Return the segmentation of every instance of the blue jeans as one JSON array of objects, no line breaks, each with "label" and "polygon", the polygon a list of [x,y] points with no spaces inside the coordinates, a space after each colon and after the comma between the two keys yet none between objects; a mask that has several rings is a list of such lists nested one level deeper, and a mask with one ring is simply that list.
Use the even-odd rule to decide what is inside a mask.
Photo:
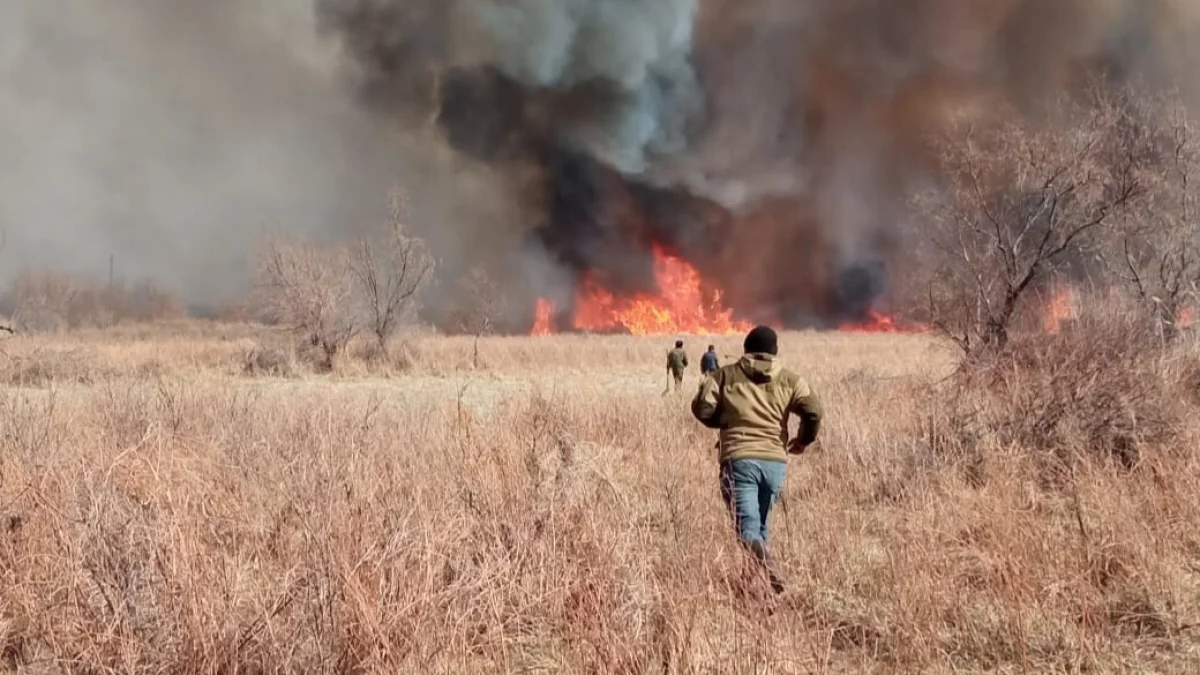
[{"label": "blue jeans", "polygon": [[768,516],[782,488],[786,472],[787,462],[749,459],[741,459],[722,463],[720,469],[721,490],[723,499],[733,514],[740,539],[746,546],[758,542],[765,546],[768,533]]}]

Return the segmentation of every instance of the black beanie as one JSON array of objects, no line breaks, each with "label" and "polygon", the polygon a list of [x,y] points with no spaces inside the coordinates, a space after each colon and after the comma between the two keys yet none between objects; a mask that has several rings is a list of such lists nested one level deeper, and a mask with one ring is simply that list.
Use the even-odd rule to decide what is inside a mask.
[{"label": "black beanie", "polygon": [[761,353],[776,355],[778,354],[777,334],[770,326],[760,325],[752,329],[747,335],[744,341],[744,352],[748,354]]}]

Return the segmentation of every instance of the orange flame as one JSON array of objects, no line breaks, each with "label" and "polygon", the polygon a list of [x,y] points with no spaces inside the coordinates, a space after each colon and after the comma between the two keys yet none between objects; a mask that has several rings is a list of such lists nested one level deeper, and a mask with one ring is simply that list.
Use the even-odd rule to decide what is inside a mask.
[{"label": "orange flame", "polygon": [[[684,260],[654,247],[653,252],[655,278],[660,294],[639,294],[629,298],[619,298],[591,278],[585,278],[576,294],[573,327],[577,330],[593,332],[624,332],[635,335],[740,335],[750,330],[754,324],[734,319],[732,310],[725,309],[720,290],[704,293],[699,272]],[[845,332],[876,333],[911,333],[928,331],[929,327],[919,324],[900,324],[894,317],[872,310],[863,321],[843,325],[838,328]],[[556,309],[553,302],[544,298],[537,301],[535,322],[531,334],[537,336],[554,334],[550,319]]]},{"label": "orange flame", "polygon": [[1191,327],[1196,321],[1196,310],[1192,307],[1184,307],[1177,313],[1176,324],[1178,328],[1186,329]]},{"label": "orange flame", "polygon": [[[702,288],[701,278],[697,270],[685,261],[656,247],[653,251],[655,280],[660,292],[656,294],[638,294],[630,298],[618,298],[590,278],[585,279],[576,295],[573,325],[575,329],[594,332],[622,331],[635,335],[678,335],[741,334],[753,328],[751,323],[734,320],[732,311],[725,308],[719,290],[706,294]],[[534,328],[534,335],[550,334],[548,316],[553,312],[553,304],[543,299],[538,301],[538,320]],[[541,322],[543,312],[548,319]]]},{"label": "orange flame", "polygon": [[553,334],[553,328],[551,324],[551,319],[553,314],[554,308],[552,303],[545,299],[538,299],[535,311],[535,321],[531,334],[535,336],[545,336]]},{"label": "orange flame", "polygon": [[1064,287],[1055,289],[1047,306],[1043,322],[1044,328],[1048,333],[1055,334],[1061,330],[1062,324],[1075,316],[1077,303],[1077,292],[1072,287]]},{"label": "orange flame", "polygon": [[893,317],[874,310],[870,310],[865,320],[848,323],[839,326],[839,330],[846,332],[869,333],[886,333],[919,332],[925,328],[921,326],[901,327]]}]

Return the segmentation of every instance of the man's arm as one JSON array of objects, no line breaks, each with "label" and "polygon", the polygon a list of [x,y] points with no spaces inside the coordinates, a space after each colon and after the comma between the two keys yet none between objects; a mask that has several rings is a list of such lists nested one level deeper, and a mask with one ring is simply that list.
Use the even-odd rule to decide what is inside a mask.
[{"label": "man's arm", "polygon": [[818,437],[823,416],[823,411],[819,397],[806,382],[802,381],[796,387],[789,410],[800,417],[800,424],[797,437],[789,444],[789,451],[799,453],[815,442]]},{"label": "man's arm", "polygon": [[704,378],[696,394],[691,403],[691,411],[694,417],[708,428],[721,429],[721,393],[720,373],[716,372],[710,377]]}]

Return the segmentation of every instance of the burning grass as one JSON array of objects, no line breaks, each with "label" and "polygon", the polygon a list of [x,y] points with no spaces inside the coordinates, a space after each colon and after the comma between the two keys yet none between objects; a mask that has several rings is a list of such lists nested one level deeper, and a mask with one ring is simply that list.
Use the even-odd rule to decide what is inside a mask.
[{"label": "burning grass", "polygon": [[[652,249],[654,279],[657,293],[640,293],[627,297],[618,297],[590,278],[584,279],[576,295],[572,309],[571,324],[574,329],[592,332],[620,332],[634,335],[707,334],[738,335],[748,331],[752,324],[734,319],[734,312],[725,306],[720,290],[706,288],[698,271],[686,261],[656,247]],[[532,335],[547,335],[555,332],[550,321],[556,308],[548,300],[539,299]]]},{"label": "burning grass", "polygon": [[[411,338],[400,350],[405,366],[343,358],[332,374],[246,375],[247,350],[265,337],[234,327],[205,337],[184,331],[60,336],[53,345],[19,337],[2,345],[11,358],[59,348],[80,356],[49,376],[6,390],[0,401],[4,453],[0,457],[0,654],[6,668],[31,672],[521,672],[606,673],[693,672],[1196,672],[1200,587],[1194,563],[1200,542],[1195,413],[1169,419],[1173,436],[1148,436],[1137,466],[1126,468],[1091,453],[1080,436],[1062,436],[1079,451],[1069,490],[1047,483],[1028,439],[985,426],[953,452],[930,441],[928,420],[961,392],[930,400],[930,383],[953,373],[952,351],[915,335],[787,334],[781,345],[787,361],[810,376],[831,414],[821,446],[794,462],[772,537],[793,590],[781,604],[739,595],[737,553],[716,494],[711,435],[689,419],[682,398],[663,394],[662,355],[670,342],[631,337],[483,338],[476,359],[472,339]],[[1195,377],[1185,358],[1138,376],[1175,386]],[[1004,388],[975,400],[981,413],[999,419],[1015,405]],[[738,339],[717,336],[718,351],[733,357]]]}]

